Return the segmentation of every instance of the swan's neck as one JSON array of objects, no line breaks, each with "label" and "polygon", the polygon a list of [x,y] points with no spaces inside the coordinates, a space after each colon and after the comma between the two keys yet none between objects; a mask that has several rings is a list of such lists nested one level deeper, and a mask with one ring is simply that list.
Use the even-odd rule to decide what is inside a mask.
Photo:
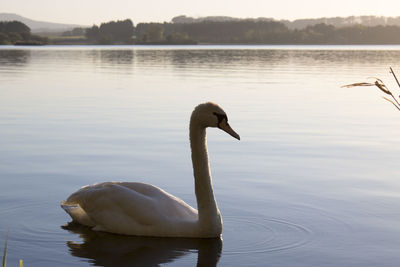
[{"label": "swan's neck", "polygon": [[195,183],[195,191],[197,202],[199,221],[201,231],[210,232],[220,234],[222,231],[222,222],[219,210],[214,196],[209,165],[206,138],[206,130],[204,127],[197,125],[191,121],[190,128],[190,139]]}]

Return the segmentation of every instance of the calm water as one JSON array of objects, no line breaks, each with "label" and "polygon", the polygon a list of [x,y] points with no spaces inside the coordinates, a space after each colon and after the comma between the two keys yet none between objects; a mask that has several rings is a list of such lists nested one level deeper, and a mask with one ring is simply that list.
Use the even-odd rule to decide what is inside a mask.
[{"label": "calm water", "polygon": [[[8,266],[16,266],[19,259],[23,259],[25,266],[137,266],[156,265],[179,266],[212,265],[218,261],[218,266],[400,266],[400,227],[400,114],[388,103],[380,98],[382,94],[375,88],[340,88],[345,84],[364,81],[371,76],[382,78],[390,88],[398,89],[387,69],[391,66],[400,73],[400,47],[295,47],[232,46],[154,47],[0,47],[0,251],[9,228]],[[232,127],[243,137],[240,142],[215,128],[208,131],[208,142],[215,193],[224,221],[223,240],[167,239],[128,237],[93,232],[75,225],[64,226],[71,220],[58,204],[71,193],[86,184],[110,180],[139,181],[157,185],[195,206],[195,202],[188,135],[189,116],[194,106],[209,99],[218,103],[227,111]]]}]

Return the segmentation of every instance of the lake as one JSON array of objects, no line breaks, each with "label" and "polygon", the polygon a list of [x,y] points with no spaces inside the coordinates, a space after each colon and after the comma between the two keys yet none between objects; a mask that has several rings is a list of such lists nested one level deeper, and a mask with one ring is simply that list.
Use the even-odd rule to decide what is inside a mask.
[{"label": "lake", "polygon": [[[390,65],[400,75],[400,46],[75,46],[14,47],[1,46],[0,54],[0,251],[9,229],[8,266],[16,266],[21,258],[26,266],[196,266],[271,266],[400,266],[400,170],[398,164],[400,153],[400,113],[380,96],[384,94],[374,87],[340,88],[345,84],[368,81],[367,77],[380,77],[397,96],[399,89],[389,71]],[[72,220],[60,207],[60,202],[82,186],[103,181],[138,181],[156,185],[196,207],[188,134],[190,113],[196,105],[206,101],[217,102],[227,112],[230,124],[241,135],[241,142],[216,129],[208,129],[207,136],[215,196],[224,221],[222,240],[150,238],[121,236],[92,231],[87,228],[67,223]]]}]

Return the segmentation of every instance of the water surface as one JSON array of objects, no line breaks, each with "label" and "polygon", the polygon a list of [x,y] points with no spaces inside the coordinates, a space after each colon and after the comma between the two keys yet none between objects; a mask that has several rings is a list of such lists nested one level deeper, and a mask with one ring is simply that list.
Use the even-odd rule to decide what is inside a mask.
[{"label": "water surface", "polygon": [[[8,262],[11,267],[21,258],[27,266],[127,266],[148,265],[193,266],[197,264],[228,266],[398,266],[400,262],[400,186],[398,162],[400,124],[398,111],[380,97],[381,93],[373,87],[345,89],[341,85],[362,81],[371,76],[379,77],[398,94],[397,87],[388,71],[390,66],[400,69],[400,46],[189,46],[177,47],[89,46],[77,47],[59,46],[55,47],[0,47],[0,245],[10,228]],[[208,143],[215,194],[224,220],[223,240],[170,239],[127,237],[94,232],[87,228],[69,224],[70,218],[59,206],[60,201],[83,185],[109,180],[145,182],[159,186],[195,206],[188,134],[189,116],[195,105],[210,100],[220,104],[228,114],[230,123],[243,139],[239,142],[217,129],[208,130]]]}]

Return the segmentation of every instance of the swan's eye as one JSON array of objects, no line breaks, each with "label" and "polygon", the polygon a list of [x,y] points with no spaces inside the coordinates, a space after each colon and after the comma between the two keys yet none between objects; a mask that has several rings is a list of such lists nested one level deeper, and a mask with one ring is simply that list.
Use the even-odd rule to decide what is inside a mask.
[{"label": "swan's eye", "polygon": [[215,112],[212,113],[217,117],[218,121],[218,126],[219,128],[219,124],[224,120],[227,122],[225,123],[228,123],[228,119],[226,115],[224,114],[219,114]]}]

